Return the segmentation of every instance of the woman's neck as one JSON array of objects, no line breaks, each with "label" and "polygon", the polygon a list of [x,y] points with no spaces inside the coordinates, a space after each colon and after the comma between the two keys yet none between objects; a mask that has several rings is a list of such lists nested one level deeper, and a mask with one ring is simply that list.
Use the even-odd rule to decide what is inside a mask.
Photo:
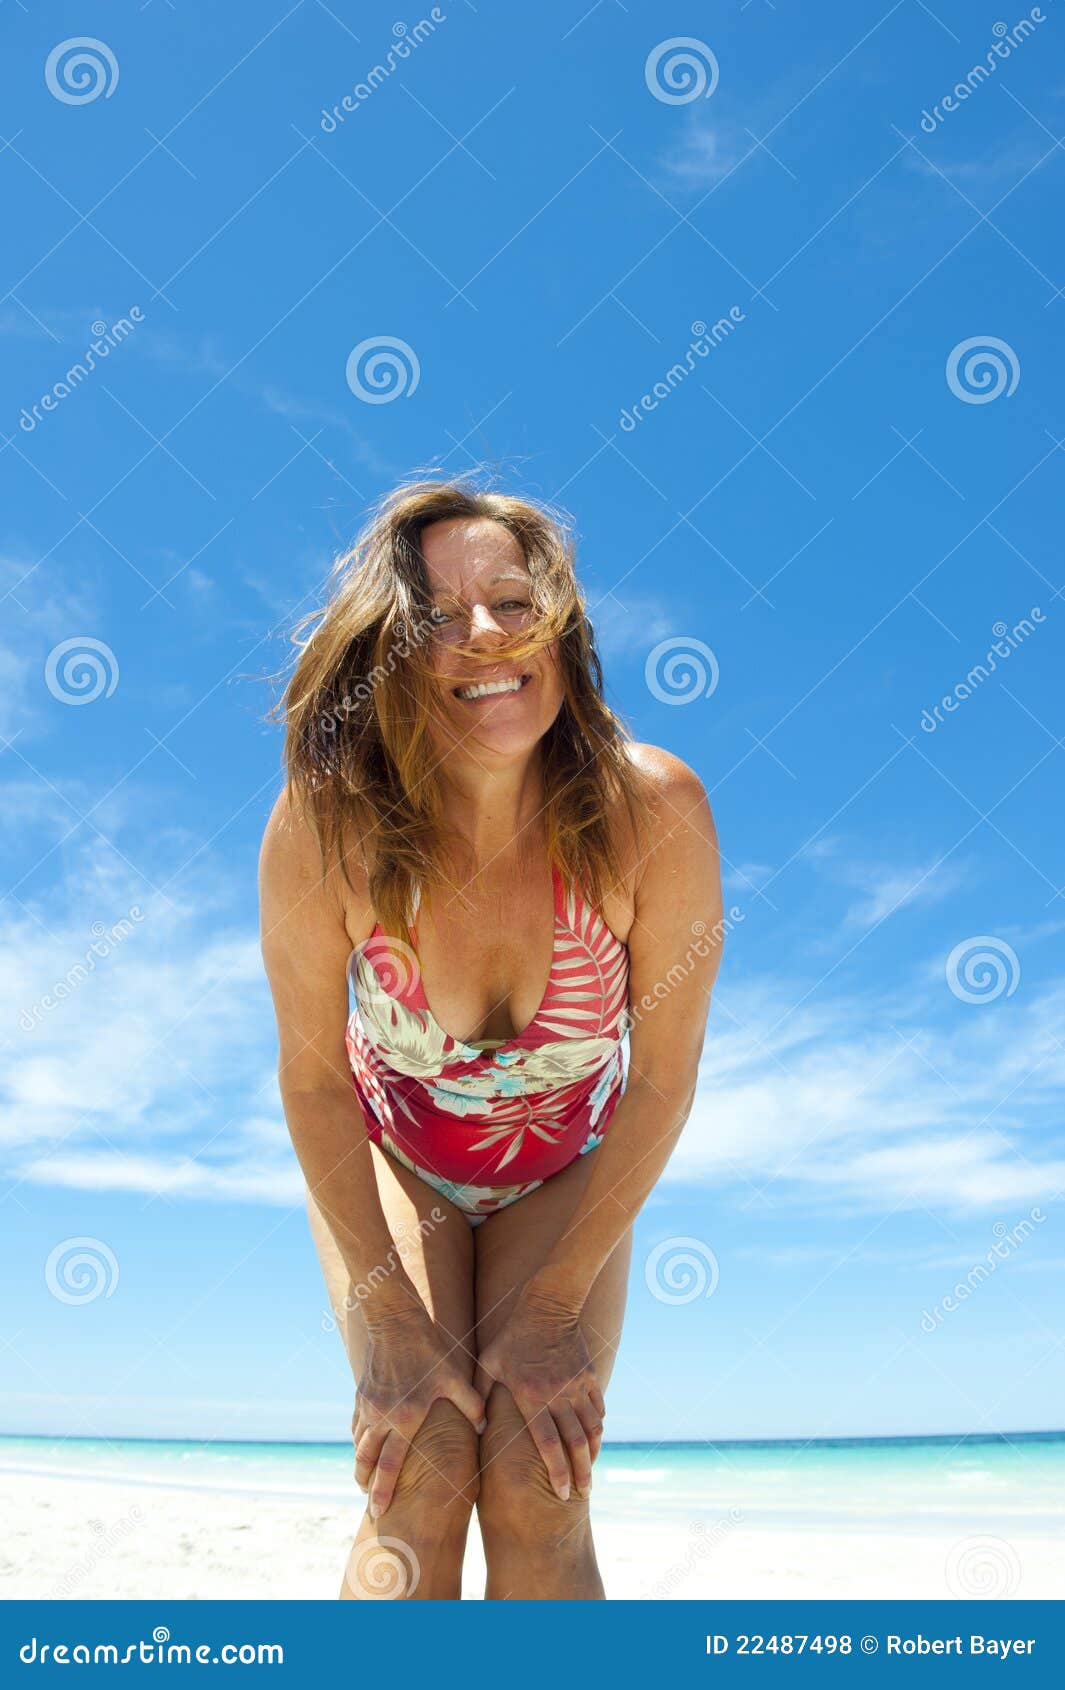
[{"label": "woman's neck", "polygon": [[475,874],[504,858],[535,850],[542,837],[543,811],[543,772],[538,746],[528,755],[506,763],[487,766],[468,759],[459,766],[441,768],[444,821],[457,833],[469,855],[469,870]]}]

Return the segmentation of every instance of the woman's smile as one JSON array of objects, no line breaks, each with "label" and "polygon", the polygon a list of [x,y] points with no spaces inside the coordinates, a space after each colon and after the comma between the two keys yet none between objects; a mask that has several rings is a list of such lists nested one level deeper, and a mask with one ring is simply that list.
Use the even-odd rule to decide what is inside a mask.
[{"label": "woman's smile", "polygon": [[525,688],[533,677],[528,673],[515,675],[478,682],[467,683],[453,689],[454,696],[464,702],[473,703],[481,703],[488,700],[517,694]]}]

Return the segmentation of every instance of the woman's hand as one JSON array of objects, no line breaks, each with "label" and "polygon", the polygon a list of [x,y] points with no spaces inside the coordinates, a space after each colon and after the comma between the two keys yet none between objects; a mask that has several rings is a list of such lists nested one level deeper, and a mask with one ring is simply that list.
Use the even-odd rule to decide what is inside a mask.
[{"label": "woman's hand", "polygon": [[557,1496],[565,1502],[570,1496],[571,1476],[579,1496],[587,1498],[591,1488],[591,1468],[601,1445],[605,1406],[577,1314],[527,1287],[501,1330],[478,1357],[479,1372],[507,1387],[525,1420]]},{"label": "woman's hand", "polygon": [[409,1447],[437,1398],[450,1399],[480,1433],[485,1427],[485,1402],[470,1381],[464,1353],[447,1344],[425,1310],[413,1310],[375,1324],[369,1331],[368,1347],[358,1387],[353,1432],[356,1454],[355,1477],[361,1489],[369,1492],[369,1513],[374,1520],[388,1509]]}]

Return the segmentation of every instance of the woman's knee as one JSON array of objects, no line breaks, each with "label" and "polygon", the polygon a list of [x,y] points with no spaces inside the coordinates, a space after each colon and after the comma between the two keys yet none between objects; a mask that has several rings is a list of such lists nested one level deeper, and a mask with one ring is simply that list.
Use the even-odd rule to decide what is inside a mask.
[{"label": "woman's knee", "polygon": [[450,1401],[436,1400],[406,1454],[389,1509],[376,1522],[379,1531],[389,1532],[390,1524],[401,1517],[422,1535],[435,1539],[465,1528],[479,1493],[478,1437],[469,1421]]},{"label": "woman's knee", "polygon": [[481,1458],[478,1515],[484,1534],[546,1548],[559,1542],[588,1519],[588,1504],[574,1493],[563,1503],[552,1488],[544,1462],[512,1397],[504,1388],[496,1385],[490,1397],[487,1410],[488,1426],[481,1440]]}]

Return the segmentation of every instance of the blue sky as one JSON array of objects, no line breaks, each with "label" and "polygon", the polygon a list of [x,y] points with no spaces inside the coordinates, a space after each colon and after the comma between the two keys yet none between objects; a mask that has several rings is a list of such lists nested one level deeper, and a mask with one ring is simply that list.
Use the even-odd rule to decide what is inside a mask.
[{"label": "blue sky", "polygon": [[[76,1434],[345,1437],[351,1386],[326,1307],[273,1075],[275,1035],[258,957],[254,875],[258,841],[278,783],[279,737],[263,720],[290,631],[374,498],[412,470],[493,467],[502,482],[568,506],[613,701],[635,733],[688,759],[712,792],[734,921],[690,1125],[638,1225],[628,1327],[611,1397],[612,1437],[803,1436],[1053,1427],[1061,1424],[1065,1052],[1061,812],[1062,189],[1065,76],[1061,8],[1002,14],[956,0],[679,7],[449,4],[404,16],[376,4],[158,4],[4,9],[5,246],[0,655],[4,862],[0,979],[5,1316],[3,1428]],[[77,1238],[90,1238],[111,1293],[66,1302],[49,1288],[48,1259]],[[690,1238],[713,1295],[649,1289],[644,1263]],[[363,398],[355,347],[402,341],[386,402]],[[924,1317],[999,1244],[994,1270],[941,1316]],[[67,72],[52,49],[83,36],[94,64]],[[62,392],[103,325],[113,346]],[[667,675],[668,640],[696,664]]]}]

